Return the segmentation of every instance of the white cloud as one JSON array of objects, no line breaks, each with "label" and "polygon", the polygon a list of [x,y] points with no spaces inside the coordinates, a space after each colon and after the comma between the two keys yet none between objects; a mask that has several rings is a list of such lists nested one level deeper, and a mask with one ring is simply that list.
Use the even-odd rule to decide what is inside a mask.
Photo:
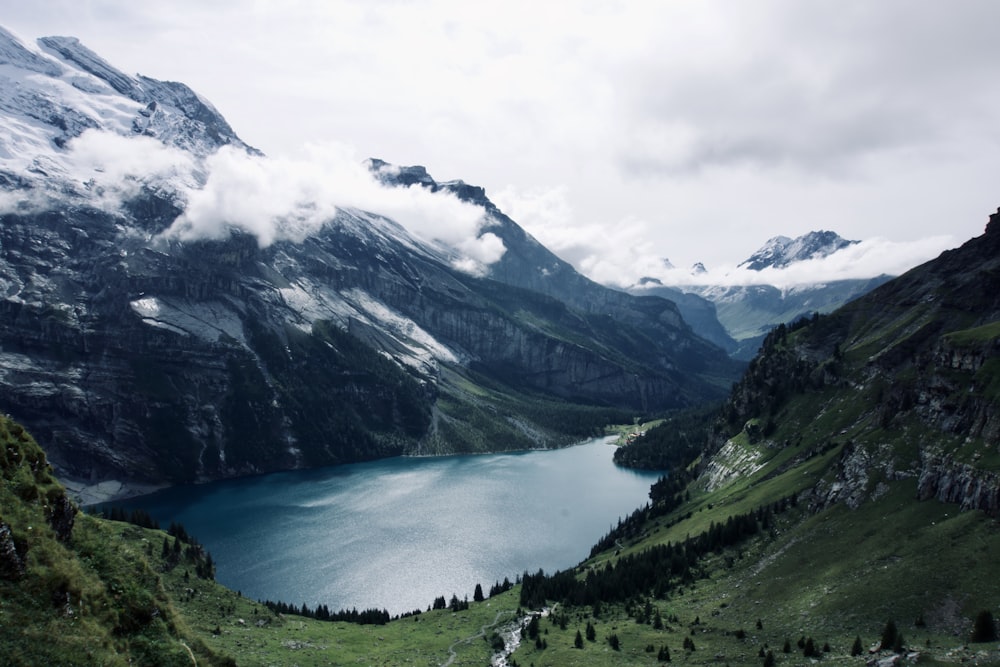
[{"label": "white cloud", "polygon": [[909,242],[894,242],[881,238],[873,238],[846,247],[824,258],[798,262],[785,268],[768,268],[758,271],[737,267],[719,267],[697,275],[686,269],[663,269],[646,273],[631,270],[625,280],[615,281],[620,286],[636,285],[641,277],[654,277],[667,286],[731,286],[767,284],[782,288],[852,279],[865,279],[883,275],[900,275],[917,265],[933,259],[945,250],[954,247],[956,240],[950,236],[938,236]]},{"label": "white cloud", "polygon": [[206,159],[205,168],[208,174],[204,187],[189,191],[187,209],[163,235],[184,241],[199,238],[222,238],[233,228],[255,235],[262,248],[280,240],[298,242],[315,233],[336,215],[338,207],[366,210],[393,219],[419,239],[441,242],[458,250],[474,263],[487,264],[497,261],[504,252],[503,244],[493,234],[481,234],[485,211],[479,206],[464,202],[446,191],[434,192],[418,185],[407,187],[390,187],[379,182],[350,150],[340,144],[310,145],[301,158],[271,158],[251,155],[232,147],[224,147]]},{"label": "white cloud", "polygon": [[[340,144],[309,145],[295,158],[272,158],[248,153],[229,145],[202,159],[146,136],[124,136],[106,131],[88,130],[70,142],[64,154],[48,158],[68,180],[70,187],[93,205],[112,212],[120,212],[122,203],[136,196],[144,186],[170,193],[185,210],[161,236],[182,242],[200,239],[222,239],[236,229],[254,235],[262,248],[278,241],[299,242],[320,230],[342,208],[365,210],[395,220],[417,238],[450,246],[462,256],[454,264],[476,274],[501,257],[506,250],[500,238],[482,228],[486,222],[483,207],[462,201],[445,190],[434,192],[419,185],[398,188],[384,185],[350,149]],[[59,195],[33,189],[0,193],[0,211],[23,211],[49,208]]]},{"label": "white cloud", "polygon": [[110,211],[117,211],[122,201],[135,196],[143,186],[168,184],[174,190],[192,187],[198,180],[198,172],[193,158],[182,150],[166,146],[155,139],[143,136],[126,137],[114,133],[90,129],[68,143],[66,159],[69,177],[89,194],[96,205]]},{"label": "white cloud", "polygon": [[[706,273],[693,273],[689,265],[675,265],[667,255],[671,244],[657,237],[655,224],[638,218],[623,218],[603,224],[578,224],[564,186],[520,192],[512,185],[493,196],[494,203],[548,248],[593,280],[604,284],[625,287],[636,285],[644,278],[655,278],[668,285],[742,285],[769,284],[782,287],[847,279],[864,279],[882,275],[899,275],[918,264],[931,259],[961,241],[950,235],[939,235],[907,241],[894,241],[879,237],[869,238],[825,258],[798,263],[786,269],[749,270],[736,266],[767,240],[762,238],[741,251],[742,255],[725,264],[709,265]],[[724,242],[725,227],[720,225],[714,231],[714,241]],[[710,243],[704,250],[711,253]]]}]

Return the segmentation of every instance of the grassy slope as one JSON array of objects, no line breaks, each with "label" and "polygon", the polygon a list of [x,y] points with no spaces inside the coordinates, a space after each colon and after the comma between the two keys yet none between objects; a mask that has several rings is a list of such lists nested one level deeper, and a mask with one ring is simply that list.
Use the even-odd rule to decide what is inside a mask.
[{"label": "grassy slope", "polygon": [[[0,445],[3,449],[0,495],[0,521],[9,529],[18,556],[6,552],[4,576],[0,577],[0,641],[5,665],[124,665],[128,664],[189,665],[195,657],[199,664],[226,664],[187,629],[149,562],[138,553],[142,543],[115,538],[113,526],[78,514],[69,540],[61,541],[47,519],[64,491],[52,477],[43,452],[21,427],[0,416]],[[10,564],[16,560],[23,564],[20,573]]]},{"label": "grassy slope", "polygon": [[[196,578],[192,573],[185,577],[185,568],[178,567],[162,575],[162,586],[189,627],[212,651],[234,657],[239,665],[338,665],[345,664],[438,666],[455,653],[455,665],[481,665],[488,662],[491,648],[481,635],[489,635],[492,625],[500,626],[514,618],[517,607],[517,591],[508,592],[484,603],[471,605],[469,610],[455,613],[447,610],[428,612],[380,626],[318,621],[298,616],[275,614],[264,606],[214,582]],[[133,540],[142,532],[150,540],[162,539],[159,532],[108,521],[117,531]],[[155,554],[150,557],[158,566],[159,556]]]}]

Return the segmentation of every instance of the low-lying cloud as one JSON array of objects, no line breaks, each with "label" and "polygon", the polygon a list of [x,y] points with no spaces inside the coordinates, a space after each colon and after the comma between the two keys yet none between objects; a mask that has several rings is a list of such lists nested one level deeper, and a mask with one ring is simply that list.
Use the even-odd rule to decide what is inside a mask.
[{"label": "low-lying cloud", "polygon": [[664,284],[677,286],[710,285],[729,286],[771,284],[779,288],[789,288],[798,285],[833,282],[840,280],[867,279],[882,275],[898,276],[914,267],[933,258],[957,244],[951,236],[938,236],[909,242],[895,242],[881,238],[868,239],[842,249],[826,257],[798,262],[784,268],[767,268],[757,271],[739,267],[710,268],[704,273],[695,273],[686,269],[664,269],[655,277]]},{"label": "low-lying cloud", "polygon": [[824,258],[795,263],[787,268],[756,271],[739,267],[738,262],[750,256],[757,248],[746,248],[742,256],[725,265],[707,266],[704,271],[695,271],[689,267],[676,267],[666,258],[671,249],[654,240],[657,236],[648,222],[632,217],[621,220],[614,225],[574,224],[574,216],[561,188],[521,193],[509,187],[493,197],[498,206],[547,247],[590,278],[603,284],[619,287],[632,287],[650,278],[670,286],[706,286],[773,285],[780,288],[850,279],[865,279],[883,275],[898,275],[956,245],[956,239],[948,235],[939,235],[913,241],[894,241],[879,237],[865,239]]},{"label": "low-lying cloud", "polygon": [[171,182],[173,188],[184,190],[196,187],[201,176],[194,159],[189,153],[166,145],[153,138],[144,136],[126,137],[110,132],[87,130],[70,143],[66,163],[70,178],[81,185],[96,205],[107,210],[117,210],[123,201],[136,196],[144,186],[156,187],[161,183]]},{"label": "low-lying cloud", "polygon": [[393,187],[382,184],[350,150],[335,144],[309,147],[301,158],[271,158],[252,154],[228,145],[198,162],[187,153],[145,137],[123,137],[108,132],[88,131],[69,144],[69,160],[73,176],[104,209],[118,206],[145,186],[171,190],[185,210],[159,238],[180,242],[225,238],[236,229],[254,236],[262,248],[279,241],[300,242],[317,232],[343,209],[359,209],[391,218],[423,241],[444,243],[463,255],[454,264],[462,270],[476,272],[500,258],[506,250],[498,237],[483,230],[485,210],[444,191],[433,192],[421,186]]}]

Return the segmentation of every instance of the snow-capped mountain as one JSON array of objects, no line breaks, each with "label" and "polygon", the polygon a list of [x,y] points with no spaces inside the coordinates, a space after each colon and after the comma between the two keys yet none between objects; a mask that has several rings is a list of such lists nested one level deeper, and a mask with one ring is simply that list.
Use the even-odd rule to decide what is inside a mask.
[{"label": "snow-capped mountain", "polygon": [[[459,181],[437,182],[421,167],[394,167],[376,159],[337,174],[338,180],[276,167],[240,139],[213,106],[185,86],[122,73],[72,38],[44,38],[29,46],[4,30],[0,34],[0,407],[35,433],[62,477],[95,484],[110,479],[164,483],[349,461],[403,453],[538,447],[578,438],[611,419],[716,398],[740,370],[721,350],[695,335],[668,299],[629,295],[594,284],[545,249],[491,203],[482,189]],[[331,179],[349,183],[333,201],[323,189]],[[435,233],[442,217],[456,220],[451,235]]]},{"label": "snow-capped mountain", "polygon": [[846,247],[860,242],[844,239],[833,231],[813,231],[793,239],[783,236],[777,236],[770,239],[746,260],[740,263],[738,267],[758,271],[768,268],[784,268],[793,263],[826,257]]},{"label": "snow-capped mountain", "polygon": [[[761,282],[754,284],[719,285],[664,285],[660,280],[648,279],[628,291],[634,294],[653,294],[676,301],[684,318],[699,335],[724,348],[736,359],[749,360],[757,353],[760,342],[773,327],[819,313],[827,313],[868,292],[890,279],[886,274],[865,279],[848,279],[799,284],[788,287],[779,287],[766,283],[764,269],[789,269],[798,264],[828,257],[859,242],[845,239],[831,231],[814,231],[793,239],[785,236],[773,237],[747,259],[739,264],[739,268],[762,273]],[[704,266],[699,263],[691,271],[692,277],[706,273]]]},{"label": "snow-capped mountain", "polygon": [[0,27],[0,165],[4,172],[36,187],[69,189],[77,193],[86,185],[74,179],[73,166],[65,160],[66,144],[90,129],[126,137],[143,136],[202,158],[226,144],[249,150],[214,107],[183,84],[123,74],[72,37],[45,37],[32,46],[22,42],[9,32]]}]

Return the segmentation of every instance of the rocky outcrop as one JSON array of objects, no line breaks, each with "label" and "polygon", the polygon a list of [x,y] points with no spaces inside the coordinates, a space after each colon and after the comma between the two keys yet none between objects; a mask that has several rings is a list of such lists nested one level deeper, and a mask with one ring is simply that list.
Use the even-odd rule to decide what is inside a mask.
[{"label": "rocky outcrop", "polygon": [[762,468],[760,452],[752,447],[739,444],[733,440],[729,440],[711,459],[700,475],[698,484],[707,492],[711,492],[721,488],[733,480],[742,477],[750,476]]},{"label": "rocky outcrop", "polygon": [[994,517],[1000,516],[1000,473],[977,469],[973,464],[957,462],[951,456],[934,453],[927,453],[922,456],[917,495],[920,500],[935,498],[941,501],[960,505],[963,510],[981,510]]},{"label": "rocky outcrop", "polygon": [[821,480],[810,492],[809,505],[814,512],[841,503],[855,510],[865,502],[878,499],[888,491],[888,482],[914,478],[920,472],[911,465],[902,464],[896,457],[892,446],[888,444],[872,445],[861,445],[849,440],[844,446],[834,468],[834,477]]},{"label": "rocky outcrop", "polygon": [[0,578],[8,580],[16,580],[25,575],[25,565],[23,557],[18,551],[9,525],[0,521]]},{"label": "rocky outcrop", "polygon": [[77,508],[69,499],[65,493],[60,489],[49,501],[46,507],[46,518],[55,533],[57,539],[65,544],[69,542],[75,522],[77,512]]}]

